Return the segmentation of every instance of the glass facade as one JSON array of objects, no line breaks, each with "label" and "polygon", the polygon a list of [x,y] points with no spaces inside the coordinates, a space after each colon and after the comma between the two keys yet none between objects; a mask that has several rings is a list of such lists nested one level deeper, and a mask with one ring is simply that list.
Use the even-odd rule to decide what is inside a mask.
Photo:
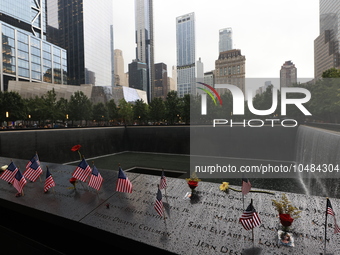
[{"label": "glass facade", "polygon": [[227,28],[219,30],[219,53],[226,51],[232,50],[233,46],[232,45],[232,28]]},{"label": "glass facade", "polygon": [[0,0],[0,20],[15,27],[19,28],[33,34],[35,37],[43,38],[46,33],[46,12],[44,11],[46,7],[46,0]]},{"label": "glass facade", "polygon": [[152,98],[156,96],[154,92],[155,86],[155,81],[154,55],[153,30],[153,0],[135,0],[135,24],[136,46],[136,59],[141,62],[146,63],[147,67],[147,88],[146,90],[148,98],[148,102],[152,101]]},{"label": "glass facade", "polygon": [[[112,46],[113,40],[111,31],[112,19],[112,0],[93,1],[89,0],[49,0],[47,3],[47,40],[67,50],[68,84],[78,85],[83,84],[90,84],[104,86],[112,86],[113,58]],[[52,59],[56,65],[66,66],[65,62],[56,62]],[[65,56],[61,58],[65,61]],[[52,57],[59,57],[55,55]]]},{"label": "glass facade", "polygon": [[59,84],[67,84],[67,80],[65,79],[67,67],[66,60],[66,51],[63,49],[43,40],[33,36],[29,33],[11,26],[5,23],[0,22],[0,31],[2,35],[1,40],[2,53],[1,57],[2,61],[1,75],[2,79],[1,86],[1,90],[7,90],[8,86],[7,80],[20,80],[44,82]]},{"label": "glass facade", "polygon": [[196,86],[195,49],[195,17],[194,13],[190,13],[176,18],[176,30],[177,52],[177,86],[178,96],[182,97],[186,94],[196,94]]}]

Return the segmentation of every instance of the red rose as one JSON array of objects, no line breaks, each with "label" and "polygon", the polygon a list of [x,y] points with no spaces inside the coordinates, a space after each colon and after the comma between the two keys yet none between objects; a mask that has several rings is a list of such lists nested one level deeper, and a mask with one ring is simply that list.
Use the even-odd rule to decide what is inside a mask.
[{"label": "red rose", "polygon": [[198,182],[196,181],[188,181],[188,184],[191,189],[194,189],[198,186]]},{"label": "red rose", "polygon": [[79,150],[81,147],[81,145],[76,145],[72,147],[71,150],[72,151],[79,151]]},{"label": "red rose", "polygon": [[295,219],[291,218],[290,214],[279,214],[281,224],[286,227],[290,226],[294,220]]},{"label": "red rose", "polygon": [[75,184],[77,180],[77,179],[73,177],[71,178],[70,178],[69,182],[74,185],[75,185]]}]

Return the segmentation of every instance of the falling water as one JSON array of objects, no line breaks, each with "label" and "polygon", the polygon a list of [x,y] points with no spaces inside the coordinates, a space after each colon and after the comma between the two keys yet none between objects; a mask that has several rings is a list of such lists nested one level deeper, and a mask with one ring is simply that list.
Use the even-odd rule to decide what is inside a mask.
[{"label": "falling water", "polygon": [[[304,172],[300,176],[300,182],[304,188],[305,186],[306,194],[322,196],[336,197],[340,197],[338,193],[340,186],[339,180],[340,172],[340,133],[321,129],[304,126],[300,126],[297,133],[296,142],[296,166],[310,167],[313,163],[315,167],[319,167],[323,170],[328,172],[324,173],[322,171]],[[339,171],[335,171],[338,167]]]}]

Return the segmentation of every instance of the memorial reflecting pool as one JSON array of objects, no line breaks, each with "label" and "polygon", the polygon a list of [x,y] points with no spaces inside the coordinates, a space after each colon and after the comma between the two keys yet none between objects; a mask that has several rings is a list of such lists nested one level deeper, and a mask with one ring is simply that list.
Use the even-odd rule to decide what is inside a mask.
[{"label": "memorial reflecting pool", "polygon": [[[167,176],[185,179],[190,176],[190,155],[136,152],[122,152],[93,158],[86,159],[91,166],[93,161],[98,169],[118,170],[118,164],[121,164],[122,168],[127,171],[156,175],[160,175],[160,170],[164,169]],[[250,179],[252,186],[257,189],[265,189],[319,196],[327,196],[336,198],[340,198],[340,188],[339,179],[324,178],[317,178],[317,174],[309,178],[256,178]],[[273,161],[249,159],[241,159],[229,158],[230,164],[237,167],[244,165],[266,164],[287,165],[294,164],[294,162],[282,161]],[[221,183],[225,181],[232,185],[241,186],[241,179],[229,178],[227,174],[225,178],[214,179],[214,178],[203,179],[203,181]],[[65,164],[77,165],[80,161],[73,161]]]}]

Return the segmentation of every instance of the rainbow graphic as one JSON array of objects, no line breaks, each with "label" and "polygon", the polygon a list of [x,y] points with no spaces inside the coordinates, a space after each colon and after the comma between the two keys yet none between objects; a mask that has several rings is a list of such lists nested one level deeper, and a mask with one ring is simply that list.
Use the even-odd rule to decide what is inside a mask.
[{"label": "rainbow graphic", "polygon": [[[201,82],[197,82],[197,83],[202,85],[210,89],[216,96],[218,100],[220,105],[222,105],[222,101],[220,96],[216,90],[214,88],[207,84]],[[202,90],[208,94],[212,99],[215,104],[216,106],[217,104],[217,102],[215,98],[211,92],[207,89],[199,87],[197,87],[197,88]]]}]

